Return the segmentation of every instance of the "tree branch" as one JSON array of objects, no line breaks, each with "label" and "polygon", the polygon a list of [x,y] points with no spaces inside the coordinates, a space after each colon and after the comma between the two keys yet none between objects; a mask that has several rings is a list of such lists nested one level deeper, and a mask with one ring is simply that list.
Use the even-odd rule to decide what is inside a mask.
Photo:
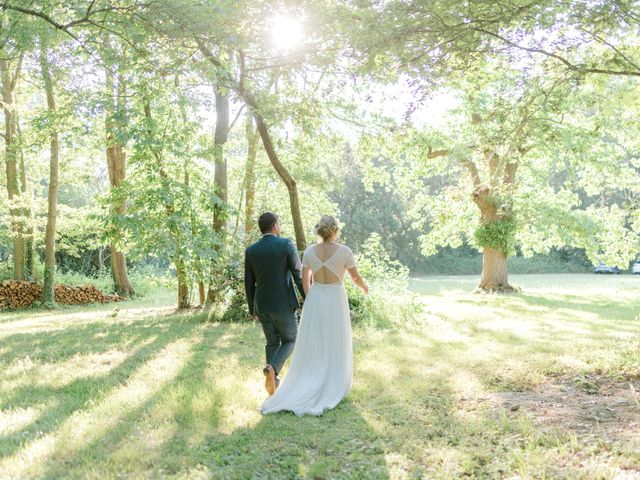
[{"label": "tree branch", "polygon": [[611,49],[622,58],[630,65],[634,68],[640,71],[640,67],[634,62],[626,55],[615,46],[606,40],[595,33],[587,30],[583,28],[578,29],[591,36],[598,41],[607,46]]},{"label": "tree branch", "polygon": [[461,160],[460,162],[469,172],[471,176],[475,189],[478,190],[481,188],[481,180],[479,175],[478,170],[475,164],[472,160],[468,159],[466,160]]},{"label": "tree branch", "polygon": [[15,90],[19,77],[24,57],[24,52],[21,52],[19,56],[14,75],[13,76],[10,81],[10,86],[9,86],[11,91]]},{"label": "tree branch", "polygon": [[552,52],[539,48],[526,47],[518,44],[498,34],[479,27],[473,27],[473,30],[493,37],[501,41],[506,44],[518,49],[532,53],[542,54],[555,59],[561,62],[571,70],[583,73],[605,74],[609,75],[632,76],[640,76],[640,71],[619,70],[615,70],[595,68],[589,68],[581,67],[572,63],[565,58]]},{"label": "tree branch", "polygon": [[514,185],[516,178],[516,173],[519,166],[519,162],[512,162],[514,163],[509,163],[505,166],[504,183],[506,185]]},{"label": "tree branch", "polygon": [[[28,8],[23,7],[15,5],[11,5],[3,2],[4,3],[0,3],[0,8],[7,10],[11,10],[40,18],[44,20],[48,23],[53,26],[57,29],[63,31],[69,35],[77,41],[79,41],[78,37],[74,34],[68,30],[70,24],[62,24],[56,21],[48,15],[44,13]],[[75,25],[87,20],[88,19],[84,18],[77,21],[72,22],[71,25]]]},{"label": "tree branch", "polygon": [[235,117],[228,127],[228,131],[230,132],[233,128],[239,118],[239,117],[243,111],[246,105],[247,104],[243,104],[239,109]]},{"label": "tree branch", "polygon": [[435,150],[437,151],[432,150],[431,146],[428,146],[427,157],[427,159],[430,159],[448,155],[451,152],[448,150]]}]

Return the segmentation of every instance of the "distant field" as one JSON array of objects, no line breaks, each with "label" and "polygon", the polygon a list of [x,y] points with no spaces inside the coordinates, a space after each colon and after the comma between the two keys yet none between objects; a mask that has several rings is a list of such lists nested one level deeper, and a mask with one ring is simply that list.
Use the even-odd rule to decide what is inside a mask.
[{"label": "distant field", "polygon": [[[640,275],[623,274],[619,275],[591,274],[515,274],[509,276],[509,282],[524,289],[551,289],[555,288],[568,289],[579,289],[585,287],[596,290],[611,289],[612,293],[622,289],[640,289]],[[410,280],[410,291],[427,294],[445,291],[471,291],[478,285],[480,275],[453,275],[451,276],[433,276],[415,277]]]}]

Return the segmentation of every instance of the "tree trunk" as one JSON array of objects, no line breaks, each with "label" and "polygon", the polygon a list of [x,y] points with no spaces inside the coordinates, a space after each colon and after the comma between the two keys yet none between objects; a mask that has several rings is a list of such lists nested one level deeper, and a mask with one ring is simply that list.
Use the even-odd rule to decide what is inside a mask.
[{"label": "tree trunk", "polygon": [[215,172],[214,180],[216,195],[220,198],[221,202],[214,207],[214,229],[222,235],[226,224],[226,216],[227,210],[226,205],[228,198],[228,186],[227,165],[226,158],[224,154],[224,146],[228,139],[229,125],[229,99],[227,94],[222,94],[217,87],[215,91],[216,115],[216,124],[214,138],[214,150]]},{"label": "tree trunk", "polygon": [[489,247],[483,247],[483,266],[481,280],[478,288],[484,291],[505,293],[515,291],[508,281],[507,258],[503,252]]},{"label": "tree trunk", "polygon": [[274,147],[266,125],[261,115],[254,109],[254,116],[258,130],[268,157],[274,168],[288,189],[291,213],[294,225],[297,249],[300,251],[304,251],[306,247],[306,241],[301,214],[296,181],[291,176],[288,171],[280,161]]},{"label": "tree trunk", "polygon": [[[24,232],[25,252],[24,271],[24,278],[32,281],[35,277],[35,259],[32,216],[32,212],[29,206],[25,203],[22,210],[22,217],[25,221]],[[23,149],[19,147],[18,151],[19,159],[20,179],[21,193],[25,202],[28,196],[26,176],[26,169]],[[15,118],[16,132],[20,140],[22,134],[18,117],[16,114]]]},{"label": "tree trunk", "polygon": [[[172,200],[167,199],[165,203],[165,209],[169,226],[169,230],[175,243],[175,251],[172,260],[175,266],[178,280],[178,308],[181,309],[190,307],[190,287],[187,274],[185,262],[181,252],[183,243],[183,237],[180,230],[170,219],[175,213],[175,206]],[[164,167],[164,161],[162,149],[150,146],[151,152],[156,161],[163,188],[168,189],[167,185],[169,177]],[[151,104],[149,98],[145,96],[144,103],[144,113],[145,117],[149,122],[149,126],[147,130],[147,142],[152,146],[155,133],[152,129],[151,124],[152,117]]]},{"label": "tree trunk", "polygon": [[[290,199],[290,204],[297,246],[298,250],[303,251],[306,247],[306,241],[300,208],[296,182],[291,176],[288,171],[280,161],[275,150],[267,127],[262,116],[259,112],[257,101],[250,93],[245,90],[241,73],[241,82],[237,82],[227,73],[226,78],[227,86],[237,93],[243,100],[253,113],[258,131],[263,142],[264,147],[270,161],[278,174],[287,187]],[[219,69],[224,69],[224,65],[220,61],[207,47],[201,40],[196,37],[195,40],[198,45],[200,50],[213,66]]]},{"label": "tree trunk", "polygon": [[[22,58],[21,57],[14,74],[7,60],[0,58],[0,75],[2,82],[2,98],[5,121],[5,158],[6,176],[8,197],[10,202],[18,202],[20,195],[20,190],[18,180],[18,156],[16,140],[16,107],[14,99],[16,85],[20,71]],[[15,280],[24,280],[25,243],[23,233],[24,223],[21,217],[21,209],[12,203],[10,210],[12,224],[13,246],[13,275]]]},{"label": "tree trunk", "polygon": [[[222,244],[224,243],[226,234],[226,227],[228,192],[228,184],[227,165],[226,158],[224,154],[224,146],[228,139],[229,127],[229,98],[227,93],[223,93],[219,87],[215,87],[216,126],[214,136],[214,152],[215,170],[214,183],[215,193],[219,199],[213,210],[213,227],[214,231],[218,236],[218,241],[215,248],[219,255],[222,253]],[[207,296],[207,303],[211,304],[217,302],[219,291],[214,284],[216,276],[215,271],[221,267],[218,258],[212,262],[212,273]]]},{"label": "tree trunk", "polygon": [[[106,75],[107,98],[108,104],[105,123],[107,148],[106,146],[106,154],[110,184],[112,189],[120,187],[125,178],[126,172],[126,152],[125,145],[117,139],[118,124],[115,118],[117,111],[121,106],[122,79],[120,77],[116,88],[112,71],[108,67],[105,69]],[[120,237],[120,232],[116,232],[116,238],[110,243],[111,255],[111,270],[115,289],[118,294],[127,296],[135,293],[128,277],[125,254],[118,247],[118,241]],[[111,204],[111,215],[123,215],[125,211],[125,199],[121,197]]]},{"label": "tree trunk", "polygon": [[[478,288],[483,291],[491,292],[506,293],[514,292],[515,290],[508,282],[507,259],[507,255],[501,250],[486,245],[482,245],[483,249],[483,266],[481,278]],[[500,212],[504,210],[501,205],[497,205],[493,199],[492,190],[488,187],[484,186],[478,188],[474,191],[473,200],[479,208],[481,213],[481,224],[488,225],[503,219]]]},{"label": "tree trunk", "polygon": [[178,259],[176,263],[176,269],[178,280],[178,309],[190,308],[190,301],[189,284],[183,259]]},{"label": "tree trunk", "polygon": [[204,305],[206,303],[207,297],[206,293],[205,284],[203,280],[200,280],[198,284],[199,298],[199,303],[200,305]]},{"label": "tree trunk", "polygon": [[98,248],[98,269],[99,275],[101,278],[104,272],[104,249],[101,245]]},{"label": "tree trunk", "polygon": [[45,46],[41,53],[41,66],[49,113],[51,117],[50,150],[50,176],[48,192],[48,211],[45,238],[45,257],[44,278],[42,298],[43,303],[52,305],[55,303],[54,290],[55,269],[56,265],[55,256],[55,243],[57,208],[58,176],[58,166],[59,144],[56,122],[54,116],[56,112],[56,106],[52,81],[47,57],[48,53]]},{"label": "tree trunk", "polygon": [[259,136],[259,132],[254,127],[253,117],[250,113],[247,115],[246,130],[246,136],[248,145],[245,175],[245,189],[246,193],[245,202],[245,219],[244,223],[245,243],[249,245],[251,237],[256,225],[254,208],[255,194],[255,166]]}]

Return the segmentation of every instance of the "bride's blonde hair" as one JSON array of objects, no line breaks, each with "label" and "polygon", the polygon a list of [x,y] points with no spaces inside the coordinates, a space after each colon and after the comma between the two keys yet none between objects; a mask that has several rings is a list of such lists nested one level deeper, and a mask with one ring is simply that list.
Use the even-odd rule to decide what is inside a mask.
[{"label": "bride's blonde hair", "polygon": [[338,221],[335,217],[327,215],[322,215],[320,219],[314,227],[315,233],[325,240],[330,239],[334,234],[338,233],[340,227]]}]

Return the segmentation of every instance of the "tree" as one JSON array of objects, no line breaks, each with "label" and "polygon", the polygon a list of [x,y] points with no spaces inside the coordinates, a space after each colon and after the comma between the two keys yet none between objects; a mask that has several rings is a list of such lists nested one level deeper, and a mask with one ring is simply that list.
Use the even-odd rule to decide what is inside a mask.
[{"label": "tree", "polygon": [[44,278],[42,298],[43,303],[53,305],[55,301],[54,294],[54,285],[56,264],[55,259],[55,245],[57,210],[59,141],[56,123],[56,105],[54,87],[48,59],[48,50],[44,38],[40,54],[40,61],[41,69],[47,101],[50,125],[50,156],[49,177],[47,221],[45,239],[45,257]]},{"label": "tree", "polygon": [[256,224],[254,216],[255,216],[254,204],[255,200],[255,184],[256,180],[255,173],[255,165],[257,154],[257,149],[259,137],[259,133],[254,126],[253,115],[249,112],[247,116],[245,127],[245,134],[247,142],[247,152],[244,183],[245,199],[244,226],[245,242],[247,245],[250,240]]},{"label": "tree", "polygon": [[[25,227],[24,210],[20,205],[23,201],[19,181],[19,150],[17,138],[17,105],[15,97],[24,57],[24,53],[17,48],[12,51],[8,51],[6,46],[7,42],[3,42],[3,48],[0,48],[0,72],[2,105],[5,127],[3,137],[5,145],[5,163],[8,199],[11,205],[10,211],[12,224],[13,246],[13,275],[15,280],[23,280],[25,276],[25,246],[24,231]],[[7,20],[3,15],[0,19],[0,30],[6,29]]]},{"label": "tree", "polygon": [[[634,145],[614,128],[613,118],[621,115],[614,110],[607,113],[607,105],[616,105],[628,86],[609,85],[597,96],[586,86],[568,80],[561,71],[537,69],[545,75],[527,75],[490,62],[483,71],[477,69],[472,82],[464,78],[457,83],[457,97],[460,103],[439,126],[402,134],[404,143],[397,155],[399,166],[414,179],[413,216],[426,232],[421,238],[423,251],[427,255],[434,254],[439,246],[459,247],[465,239],[483,250],[483,270],[479,288],[491,291],[512,291],[508,281],[506,259],[518,246],[525,255],[548,252],[555,247],[582,247],[593,262],[606,259],[617,264],[625,264],[640,246],[640,237],[631,230],[631,216],[621,211],[624,190],[637,191],[633,178],[638,178],[638,171],[632,159]],[[444,176],[444,182],[437,191],[422,187],[425,179],[434,176]],[[614,181],[615,176],[630,179],[622,184]],[[601,205],[592,199],[594,194],[600,196]],[[470,207],[471,198],[479,216]],[[634,137],[629,130],[623,135]]]},{"label": "tree", "polygon": [[[113,190],[117,191],[125,180],[126,176],[126,148],[127,134],[123,124],[126,117],[126,81],[122,70],[125,68],[123,55],[118,55],[107,34],[103,39],[103,55],[105,78],[105,93],[106,105],[105,114],[106,156],[110,185]],[[128,277],[126,259],[121,245],[122,235],[116,228],[110,241],[111,259],[111,270],[116,292],[121,295],[132,295],[134,290]],[[111,206],[111,215],[125,215],[126,199],[121,193],[112,197],[114,201]]]}]

